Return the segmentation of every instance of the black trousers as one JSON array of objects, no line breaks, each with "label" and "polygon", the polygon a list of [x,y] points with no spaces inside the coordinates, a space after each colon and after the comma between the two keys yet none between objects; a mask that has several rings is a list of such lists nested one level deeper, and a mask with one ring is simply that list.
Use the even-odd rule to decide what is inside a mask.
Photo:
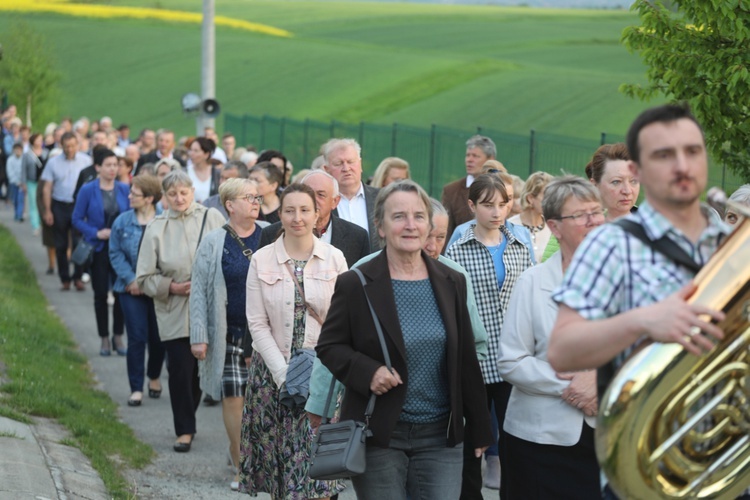
[{"label": "black trousers", "polygon": [[[69,262],[67,254],[70,247],[71,240],[74,249],[77,244],[80,236],[72,224],[72,215],[74,208],[74,204],[61,202],[52,200],[51,209],[54,218],[54,222],[52,226],[55,244],[58,272],[62,283],[67,283],[71,281]],[[75,265],[72,280],[80,280],[83,273],[82,267]]]},{"label": "black trousers", "polygon": [[[506,449],[504,435],[502,431],[508,402],[512,388],[511,384],[506,382],[485,385],[488,403],[488,409],[494,402],[499,431],[498,452],[501,469],[501,483],[500,498],[504,499],[508,498],[506,490],[506,468],[504,464],[508,461],[505,457]],[[481,466],[482,457],[474,457],[475,446],[467,438],[464,443],[464,459],[460,500],[483,500]]]},{"label": "black trousers", "polygon": [[572,446],[563,446],[540,444],[524,440],[506,433],[506,447],[512,459],[505,463],[509,473],[506,475],[509,499],[545,500],[551,498],[573,500],[601,499],[599,468],[594,447],[594,430],[584,422],[579,442]]},{"label": "black trousers", "polygon": [[[109,335],[109,308],[107,302],[108,293],[116,277],[109,258],[108,245],[105,245],[104,249],[98,252],[94,252],[90,268],[91,279],[91,283],[94,294],[94,306],[96,318],[98,335],[106,339]],[[114,293],[115,303],[113,309],[113,335],[122,335],[124,332],[124,317],[122,309],[119,302],[119,293]]]},{"label": "black trousers", "polygon": [[195,413],[200,403],[201,393],[199,382],[197,361],[190,350],[190,341],[188,337],[163,342],[164,349],[167,356],[167,369],[169,377],[168,381],[175,431],[178,437],[185,434],[196,434],[196,422]]}]

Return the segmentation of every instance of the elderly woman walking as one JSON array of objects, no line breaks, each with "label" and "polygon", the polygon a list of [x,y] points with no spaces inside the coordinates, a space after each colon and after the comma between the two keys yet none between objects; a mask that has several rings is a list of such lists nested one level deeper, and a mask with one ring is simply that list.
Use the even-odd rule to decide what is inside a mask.
[{"label": "elderly woman walking", "polygon": [[[257,185],[253,180],[234,178],[225,181],[219,189],[221,203],[229,215],[228,224],[207,234],[199,246],[193,270],[190,300],[190,324],[191,350],[199,362],[199,368],[201,389],[214,400],[222,402],[223,419],[229,441],[230,456],[235,469],[239,464],[239,445],[244,396],[247,385],[248,372],[245,365],[242,343],[247,331],[247,322],[245,313],[247,273],[253,253],[257,250],[260,239],[261,228],[256,222],[261,200],[257,191]],[[230,485],[234,491],[239,487],[238,473]]]},{"label": "elderly woman walking", "polygon": [[[404,180],[384,187],[376,198],[374,217],[379,236],[385,240],[385,249],[375,259],[358,266],[367,281],[365,287],[354,272],[344,273],[337,282],[329,314],[323,328],[317,350],[320,360],[347,388],[341,408],[341,418],[362,420],[371,394],[378,396],[369,425],[373,435],[367,442],[367,471],[351,479],[359,499],[456,499],[460,495],[464,439],[471,441],[473,454],[478,457],[492,443],[489,415],[466,302],[467,290],[464,276],[432,258],[422,250],[431,228],[432,206],[424,190],[411,180]],[[387,350],[392,361],[392,370],[388,369],[368,303],[368,297],[382,326]]]},{"label": "elderly woman walking", "polygon": [[594,429],[597,407],[595,371],[557,374],[547,361],[547,348],[550,334],[556,319],[558,307],[551,297],[552,293],[562,282],[563,276],[577,248],[589,232],[604,222],[605,215],[599,194],[592,184],[579,177],[565,176],[550,182],[544,193],[543,212],[551,231],[560,243],[560,250],[541,265],[529,269],[520,276],[511,296],[500,342],[499,373],[513,386],[504,423],[506,455],[513,458],[502,465],[506,468],[503,475],[509,498],[539,499],[556,498],[600,498],[599,470],[594,449]]},{"label": "elderly woman walking", "polygon": [[201,391],[199,386],[197,362],[191,351],[189,335],[189,297],[191,290],[192,268],[196,251],[204,234],[225,224],[223,216],[216,210],[207,208],[195,202],[193,185],[187,173],[177,170],[169,173],[162,182],[162,188],[170,208],[155,218],[146,228],[137,264],[136,279],[139,288],[147,295],[153,298],[160,337],[167,355],[170,399],[177,439],[173,449],[178,452],[189,452],[196,431],[195,412],[200,402]]}]

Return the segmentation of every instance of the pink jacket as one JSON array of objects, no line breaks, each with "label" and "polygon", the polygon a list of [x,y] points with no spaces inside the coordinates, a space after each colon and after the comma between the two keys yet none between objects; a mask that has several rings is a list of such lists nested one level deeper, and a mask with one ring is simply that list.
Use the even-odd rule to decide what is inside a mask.
[{"label": "pink jacket", "polygon": [[[253,340],[252,346],[262,357],[269,369],[277,386],[281,386],[285,381],[288,364],[291,353],[294,318],[294,302],[295,286],[285,263],[291,260],[283,246],[283,235],[271,245],[261,248],[253,255],[247,278],[246,311],[249,329]],[[327,315],[337,276],[347,270],[346,261],[341,251],[315,238],[312,256],[303,270],[305,299],[324,321]],[[308,312],[305,323],[304,348],[315,348],[322,327]]]}]

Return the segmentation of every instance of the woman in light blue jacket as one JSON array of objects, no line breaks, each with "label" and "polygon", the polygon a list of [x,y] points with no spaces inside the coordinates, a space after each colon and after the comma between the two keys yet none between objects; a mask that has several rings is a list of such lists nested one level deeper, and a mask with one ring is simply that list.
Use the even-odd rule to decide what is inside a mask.
[{"label": "woman in light blue jacket", "polygon": [[150,398],[159,398],[162,390],[160,376],[164,360],[164,349],[159,338],[153,299],[143,294],[139,288],[135,279],[135,273],[140,243],[145,226],[156,216],[156,207],[161,197],[161,186],[158,178],[152,175],[141,175],[133,178],[131,185],[129,197],[133,209],[122,214],[115,220],[110,237],[109,256],[117,277],[112,290],[120,296],[120,305],[125,318],[128,337],[127,366],[131,395],[128,401],[128,406],[140,406],[143,396],[145,351],[148,345],[149,358],[146,373],[149,379],[148,392]]}]

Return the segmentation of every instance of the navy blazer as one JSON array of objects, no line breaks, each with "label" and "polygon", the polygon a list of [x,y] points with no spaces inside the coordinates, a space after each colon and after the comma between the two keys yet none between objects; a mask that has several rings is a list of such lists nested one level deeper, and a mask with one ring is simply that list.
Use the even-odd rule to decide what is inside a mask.
[{"label": "navy blazer", "polygon": [[[393,367],[400,375],[404,383],[392,389],[377,399],[370,423],[373,434],[368,443],[381,447],[388,447],[391,435],[399,419],[405,399],[409,376],[406,350],[398,317],[388,264],[387,252],[383,251],[377,256],[359,267],[368,283],[364,288],[355,272],[349,271],[338,276],[329,311],[321,331],[316,350],[319,360],[347,387],[341,409],[341,419],[362,420],[370,395],[370,383],[374,374],[384,363],[384,357],[365,294],[369,298],[381,324]],[[490,414],[487,408],[485,388],[478,362],[466,300],[466,277],[421,252],[446,329],[446,349],[451,416],[447,434],[447,446],[455,446],[466,438],[475,448],[492,445]]]},{"label": "navy blazer", "polygon": [[[106,223],[102,196],[98,178],[84,185],[83,185],[77,196],[72,217],[73,225],[82,233],[84,240],[93,245],[96,253],[104,249],[106,241],[98,239],[96,235],[98,231],[106,227]],[[116,180],[114,190],[121,215],[130,208],[128,196],[129,192],[129,186]]]}]

